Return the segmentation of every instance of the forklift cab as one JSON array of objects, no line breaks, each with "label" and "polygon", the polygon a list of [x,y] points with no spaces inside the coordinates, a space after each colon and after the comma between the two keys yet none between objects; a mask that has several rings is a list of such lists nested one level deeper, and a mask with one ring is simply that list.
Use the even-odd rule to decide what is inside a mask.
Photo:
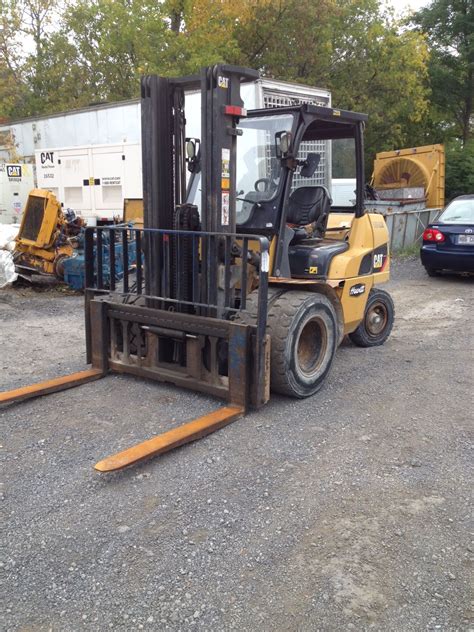
[{"label": "forklift cab", "polygon": [[[237,187],[242,188],[240,182],[251,183],[252,175],[249,166],[259,166],[254,184],[255,191],[247,190],[240,198],[237,208],[237,225],[240,232],[264,233],[276,244],[272,272],[274,277],[308,278],[327,278],[330,263],[334,256],[348,250],[348,230],[341,231],[340,221],[328,229],[330,213],[345,212],[346,223],[348,211],[357,217],[363,214],[363,189],[364,185],[362,133],[366,115],[306,104],[301,106],[249,112],[248,118],[240,121],[239,126],[243,132],[237,143]],[[328,167],[324,171],[318,147],[331,140],[324,155],[330,161],[337,144],[337,158],[344,161],[346,169],[352,167],[356,185],[353,208],[334,208],[330,192],[331,185]],[[245,139],[246,135],[260,140],[256,143]],[[312,265],[317,250],[318,266]],[[345,150],[341,157],[341,146]]]},{"label": "forklift cab", "polygon": [[[272,265],[270,271],[272,277],[326,279],[333,256],[348,250],[348,237],[352,217],[361,217],[364,211],[363,200],[364,183],[363,160],[363,129],[367,115],[305,104],[303,105],[250,111],[238,123],[236,167],[236,227],[239,233],[258,234],[268,237],[272,244]],[[333,204],[330,191],[331,187],[330,171],[324,161],[331,161],[332,156],[356,182],[352,207],[338,207]],[[190,186],[195,193],[190,202],[199,204],[198,186]],[[317,248],[318,266],[311,265]],[[317,149],[326,146],[324,153]],[[316,266],[319,273],[313,274]]]}]

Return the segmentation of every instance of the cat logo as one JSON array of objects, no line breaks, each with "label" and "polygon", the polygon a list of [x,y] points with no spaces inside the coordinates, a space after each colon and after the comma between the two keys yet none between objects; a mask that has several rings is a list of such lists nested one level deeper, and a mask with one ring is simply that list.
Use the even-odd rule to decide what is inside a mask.
[{"label": "cat logo", "polygon": [[41,164],[43,165],[47,162],[49,162],[54,165],[54,152],[41,152],[40,158],[41,160]]},{"label": "cat logo", "polygon": [[21,165],[7,165],[7,176],[10,178],[21,178],[22,174],[22,172]]},{"label": "cat logo", "polygon": [[375,269],[382,268],[383,264],[384,256],[381,252],[381,254],[375,254],[374,257],[374,261],[373,265]]},{"label": "cat logo", "polygon": [[227,77],[219,76],[218,77],[218,86],[221,88],[227,89],[229,80]]}]

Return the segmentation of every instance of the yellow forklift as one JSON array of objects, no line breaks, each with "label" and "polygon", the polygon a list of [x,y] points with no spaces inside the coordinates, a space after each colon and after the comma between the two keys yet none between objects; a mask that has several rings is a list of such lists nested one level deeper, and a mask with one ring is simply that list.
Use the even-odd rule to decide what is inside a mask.
[{"label": "yellow forklift", "polygon": [[[367,115],[308,104],[246,111],[240,94],[241,82],[257,80],[258,72],[225,64],[203,69],[200,76],[173,79],[154,76],[143,77],[141,85],[144,215],[144,228],[108,227],[86,228],[86,278],[85,301],[87,350],[92,369],[0,395],[0,402],[8,403],[70,387],[113,372],[126,373],[208,393],[225,399],[228,405],[210,414],[189,422],[95,464],[98,471],[113,471],[204,436],[267,402],[272,391],[299,398],[315,395],[327,378],[338,346],[347,334],[356,345],[367,347],[383,344],[390,334],[395,314],[389,294],[377,286],[389,279],[388,231],[382,216],[364,211],[363,134]],[[327,142],[341,164],[354,166],[356,179],[355,199],[351,210],[333,204],[327,185],[317,181],[323,155],[317,149]],[[202,128],[200,139],[186,137],[185,92],[201,89]],[[104,244],[108,246],[107,259],[113,267],[117,242],[122,244],[125,274],[120,283],[104,273]],[[128,243],[136,243],[136,266],[132,274],[126,264]]]}]

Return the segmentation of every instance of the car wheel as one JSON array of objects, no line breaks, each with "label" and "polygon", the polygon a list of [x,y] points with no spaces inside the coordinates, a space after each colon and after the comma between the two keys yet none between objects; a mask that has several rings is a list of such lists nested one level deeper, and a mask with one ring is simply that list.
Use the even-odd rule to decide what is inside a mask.
[{"label": "car wheel", "polygon": [[381,345],[386,341],[390,334],[393,326],[395,309],[393,301],[390,295],[385,291],[374,287],[369,294],[363,320],[354,332],[350,333],[349,337],[354,344],[361,347],[369,347]]}]

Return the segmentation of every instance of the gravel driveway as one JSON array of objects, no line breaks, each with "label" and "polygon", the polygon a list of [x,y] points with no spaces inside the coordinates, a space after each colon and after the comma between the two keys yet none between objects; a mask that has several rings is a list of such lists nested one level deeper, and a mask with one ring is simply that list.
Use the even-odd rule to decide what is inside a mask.
[{"label": "gravel driveway", "polygon": [[[2,630],[99,630],[314,631],[373,630],[401,632],[470,630],[469,563],[474,547],[469,538],[471,489],[470,452],[473,400],[474,283],[459,277],[427,278],[417,260],[395,262],[390,287],[397,309],[394,332],[384,347],[363,350],[346,343],[339,349],[328,384],[317,396],[300,402],[276,396],[261,410],[198,442],[115,475],[99,475],[91,466],[102,457],[216,407],[212,398],[129,377],[114,376],[68,391],[1,409],[3,436],[3,491]],[[0,383],[4,390],[85,368],[81,296],[22,288],[0,292]]]}]

